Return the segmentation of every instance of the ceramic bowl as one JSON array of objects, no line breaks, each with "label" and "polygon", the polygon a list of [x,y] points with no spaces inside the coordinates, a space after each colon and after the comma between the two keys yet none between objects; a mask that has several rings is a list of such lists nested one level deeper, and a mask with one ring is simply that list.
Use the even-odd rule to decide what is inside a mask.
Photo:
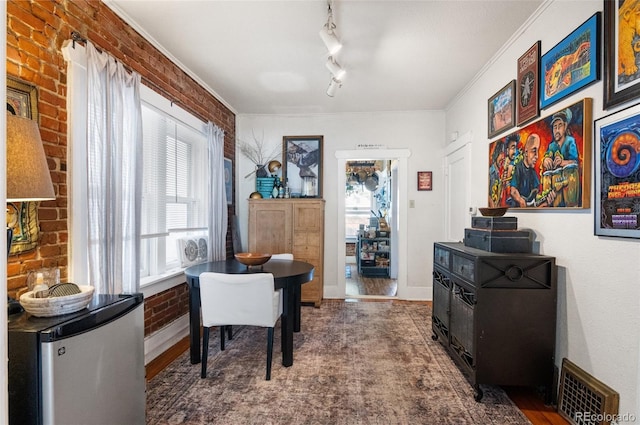
[{"label": "ceramic bowl", "polygon": [[271,258],[271,254],[255,253],[236,253],[235,256],[236,260],[243,264],[247,266],[255,266],[262,265],[267,262]]},{"label": "ceramic bowl", "polygon": [[480,213],[484,216],[495,217],[503,216],[506,212],[508,209],[508,207],[494,207],[492,208],[486,207],[484,208],[479,208]]},{"label": "ceramic bowl", "polygon": [[91,301],[94,291],[94,287],[87,285],[77,285],[81,292],[77,294],[56,297],[36,298],[33,291],[26,292],[20,296],[19,302],[26,311],[34,316],[41,317],[51,317],[75,312],[83,309],[87,307]]}]

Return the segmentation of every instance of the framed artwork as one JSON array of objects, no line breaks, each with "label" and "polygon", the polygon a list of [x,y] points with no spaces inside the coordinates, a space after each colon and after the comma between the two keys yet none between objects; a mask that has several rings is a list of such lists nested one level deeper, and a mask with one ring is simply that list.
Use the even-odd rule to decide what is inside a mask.
[{"label": "framed artwork", "polygon": [[640,105],[636,105],[599,119],[594,122],[595,152],[595,187],[594,230],[596,235],[640,238],[640,128]]},{"label": "framed artwork", "polygon": [[517,106],[516,110],[517,114],[517,125],[520,126],[538,117],[540,113],[539,104],[539,72],[540,50],[541,41],[538,41],[518,59],[517,66]]},{"label": "framed artwork", "polygon": [[[640,59],[640,52],[636,47],[636,40],[638,36],[636,29],[636,22],[634,6],[635,2],[618,0],[604,0],[604,98],[603,103],[604,109],[609,109],[614,106],[627,102],[640,97],[640,70],[638,66]],[[621,16],[632,16],[634,19],[620,19]]]},{"label": "framed artwork", "polygon": [[6,208],[7,208],[6,217],[7,226],[11,228],[13,232],[13,236],[11,248],[9,254],[14,255],[34,249],[37,245],[39,237],[39,228],[38,219],[37,202],[8,202]]},{"label": "framed artwork", "polygon": [[318,198],[322,198],[322,165],[323,143],[323,136],[283,136],[283,156],[282,177],[286,180],[285,185],[290,188],[291,197]]},{"label": "framed artwork", "polygon": [[37,91],[36,87],[9,76],[7,76],[7,110],[12,113],[19,116],[35,120],[38,121],[37,100]]},{"label": "framed artwork", "polygon": [[583,209],[589,207],[590,197],[591,144],[592,133],[592,99],[586,98],[578,102],[530,124],[489,144],[489,174],[488,205],[492,207],[563,209]]},{"label": "framed artwork", "polygon": [[[7,204],[6,220],[7,226],[12,228],[13,234],[11,247],[9,255],[13,255],[34,249],[37,245],[39,237],[39,228],[37,202],[11,202]],[[7,111],[13,114],[26,118],[38,120],[37,97],[37,91],[36,87],[7,75]]]},{"label": "framed artwork", "polygon": [[492,138],[502,132],[515,126],[515,110],[514,106],[515,86],[515,80],[513,80],[488,99],[488,137]]},{"label": "framed artwork", "polygon": [[225,192],[227,201],[227,205],[233,205],[233,179],[232,162],[229,158],[224,158],[224,170],[225,188]]},{"label": "framed artwork", "polygon": [[422,191],[428,191],[432,190],[432,171],[418,171],[417,174],[417,190]]},{"label": "framed artwork", "polygon": [[541,65],[542,83],[540,87],[540,107],[543,109],[553,104],[598,80],[600,76],[600,50],[599,46],[600,32],[600,11],[596,13],[541,57]]}]

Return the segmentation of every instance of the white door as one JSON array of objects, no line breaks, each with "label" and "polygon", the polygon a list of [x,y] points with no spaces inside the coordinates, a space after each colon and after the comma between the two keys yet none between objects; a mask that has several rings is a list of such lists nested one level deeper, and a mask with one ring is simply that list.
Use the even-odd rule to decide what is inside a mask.
[{"label": "white door", "polygon": [[464,237],[464,229],[469,226],[469,206],[470,168],[471,164],[470,157],[471,147],[469,143],[466,143],[447,154],[445,158],[445,182],[446,186],[445,195],[445,221],[446,237],[448,241],[462,241]]}]

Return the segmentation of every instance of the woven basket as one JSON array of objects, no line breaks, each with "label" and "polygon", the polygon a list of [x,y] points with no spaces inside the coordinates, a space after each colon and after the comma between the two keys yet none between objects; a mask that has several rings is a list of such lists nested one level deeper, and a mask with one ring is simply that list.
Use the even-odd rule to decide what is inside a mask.
[{"label": "woven basket", "polygon": [[42,298],[34,298],[34,291],[28,291],[21,295],[19,300],[21,305],[26,311],[34,316],[41,317],[50,317],[72,313],[86,308],[91,301],[94,291],[94,287],[86,285],[78,285],[81,293],[66,296]]}]

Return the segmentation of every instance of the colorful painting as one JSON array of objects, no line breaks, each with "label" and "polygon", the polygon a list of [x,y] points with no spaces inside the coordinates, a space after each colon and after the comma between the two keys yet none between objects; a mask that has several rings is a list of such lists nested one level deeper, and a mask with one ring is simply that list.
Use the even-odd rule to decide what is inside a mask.
[{"label": "colorful painting", "polygon": [[640,105],[636,105],[597,120],[595,124],[596,161],[595,166],[596,179],[595,210],[595,235],[640,238]]},{"label": "colorful painting", "polygon": [[640,61],[640,49],[638,49],[638,40],[640,36],[637,29],[640,28],[640,0],[605,0],[604,5],[604,41],[605,45],[604,58],[604,108],[607,109],[640,97],[640,69],[638,65]]},{"label": "colorful painting", "polygon": [[[12,242],[9,255],[14,255],[34,249],[37,245],[39,237],[39,227],[37,202],[7,202],[6,217],[7,227],[11,228],[13,232]],[[7,112],[22,117],[38,121],[37,96],[37,88],[27,83],[7,75]]]},{"label": "colorful painting", "polygon": [[493,207],[505,206],[511,208],[588,208],[590,196],[590,176],[592,109],[592,99],[586,98],[579,102],[559,110],[551,115],[530,124],[489,144],[489,181],[488,206]]},{"label": "colorful painting", "polygon": [[600,32],[600,12],[597,12],[569,35],[545,54],[541,60],[541,70],[543,82],[540,86],[540,105],[543,109],[598,80],[600,76],[599,70],[600,66],[599,44]]},{"label": "colorful painting", "polygon": [[502,88],[488,100],[488,137],[491,138],[506,130],[515,127],[515,109],[514,105],[515,89],[515,80],[513,80]]}]

